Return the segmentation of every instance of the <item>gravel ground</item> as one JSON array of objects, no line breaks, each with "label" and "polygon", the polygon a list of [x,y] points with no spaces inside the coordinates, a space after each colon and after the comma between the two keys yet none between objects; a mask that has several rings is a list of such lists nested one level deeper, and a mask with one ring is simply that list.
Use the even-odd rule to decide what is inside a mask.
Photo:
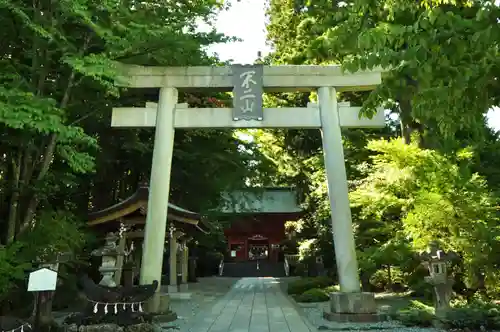
[{"label": "gravel ground", "polygon": [[320,331],[364,331],[368,332],[381,331],[393,332],[391,331],[406,332],[414,332],[418,331],[427,332],[441,332],[441,329],[429,328],[406,327],[395,321],[389,321],[374,323],[340,323],[328,321],[323,318],[323,313],[325,310],[329,310],[329,303],[326,302],[319,303],[297,304],[306,319],[308,319],[310,323]]}]

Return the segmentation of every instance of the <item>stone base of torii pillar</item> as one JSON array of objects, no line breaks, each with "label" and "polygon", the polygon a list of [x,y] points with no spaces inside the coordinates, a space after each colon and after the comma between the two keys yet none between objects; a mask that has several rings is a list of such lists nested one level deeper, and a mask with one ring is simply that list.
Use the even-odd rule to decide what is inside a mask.
[{"label": "stone base of torii pillar", "polygon": [[331,321],[344,322],[376,322],[382,320],[382,316],[377,314],[377,307],[373,293],[363,292],[349,293],[335,292],[330,294],[330,311],[324,311],[324,318]]}]

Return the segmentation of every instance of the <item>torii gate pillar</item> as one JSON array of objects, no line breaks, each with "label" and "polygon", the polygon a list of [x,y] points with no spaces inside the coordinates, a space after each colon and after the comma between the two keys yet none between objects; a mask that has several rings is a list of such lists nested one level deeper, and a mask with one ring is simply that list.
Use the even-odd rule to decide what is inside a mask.
[{"label": "torii gate pillar", "polygon": [[[156,126],[152,165],[149,186],[148,208],[144,238],[143,255],[141,263],[140,276],[140,285],[152,284],[156,280],[161,283],[162,266],[165,238],[165,233],[167,221],[170,182],[170,178],[174,141],[174,121],[175,109],[178,99],[178,91],[174,88],[161,88],[159,96],[158,111],[156,115]],[[150,305],[152,307],[159,307],[159,299],[157,295],[154,299],[158,302]]]},{"label": "torii gate pillar", "polygon": [[322,87],[318,89],[318,97],[322,127],[322,138],[324,161],[328,185],[328,193],[330,202],[332,226],[336,259],[340,288],[341,292],[359,292],[360,286],[352,225],[351,213],[348,192],[347,178],[342,141],[341,128],[339,120],[338,104],[336,94],[336,89],[332,87]]}]

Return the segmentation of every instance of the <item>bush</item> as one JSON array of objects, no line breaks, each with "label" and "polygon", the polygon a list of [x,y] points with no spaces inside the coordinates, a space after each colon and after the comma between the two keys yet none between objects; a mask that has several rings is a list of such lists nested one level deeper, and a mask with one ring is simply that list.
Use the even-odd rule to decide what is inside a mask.
[{"label": "bush", "polygon": [[309,303],[314,302],[324,302],[329,300],[329,296],[327,292],[324,290],[316,288],[314,288],[306,291],[302,294],[295,295],[294,297],[297,302]]},{"label": "bush", "polygon": [[323,289],[327,294],[329,294],[333,292],[339,292],[340,288],[339,285],[332,285],[330,286],[329,286]]},{"label": "bush", "polygon": [[[454,308],[450,309],[446,313],[444,318],[440,319],[445,328],[452,330],[463,330],[467,329],[474,330],[496,330],[500,329],[500,306],[484,301],[475,301],[474,303],[468,304],[463,303]],[[427,327],[432,325],[433,321],[437,319],[432,308],[418,301],[412,301],[412,303],[407,307],[398,311],[395,318],[400,321],[404,326],[418,326]]]},{"label": "bush", "polygon": [[296,265],[294,273],[294,275],[303,277],[307,277],[307,265],[302,262],[299,261]]},{"label": "bush", "polygon": [[478,301],[476,302],[453,308],[447,312],[443,321],[445,326],[451,329],[479,329],[484,328],[488,330],[500,329],[500,307],[494,304]]},{"label": "bush", "polygon": [[411,291],[410,296],[415,297],[422,298],[426,300],[432,300],[434,296],[433,286],[423,280],[413,283],[410,287]]},{"label": "bush", "polygon": [[422,303],[418,301],[412,301],[409,306],[398,311],[396,315],[395,319],[399,320],[403,325],[408,326],[416,326],[427,327],[432,326],[435,317],[433,308]]},{"label": "bush", "polygon": [[380,269],[376,271],[371,275],[370,280],[370,284],[374,286],[375,290],[380,291],[386,291],[384,290],[394,291],[397,289],[404,290],[403,273],[400,268],[395,266],[391,266],[390,270],[391,272],[389,279],[389,273],[388,268]]},{"label": "bush", "polygon": [[312,277],[308,278],[304,278],[290,283],[287,290],[288,294],[293,295],[303,294],[305,292],[312,289],[319,289],[334,285],[334,280],[330,278],[326,277]]},{"label": "bush", "polygon": [[23,249],[22,244],[18,242],[16,242],[11,245],[7,247],[3,246],[0,246],[0,302],[4,300],[5,297],[11,289],[15,284],[17,282],[22,281],[25,277],[25,270],[29,269],[31,265],[20,260],[18,256],[19,252]]}]

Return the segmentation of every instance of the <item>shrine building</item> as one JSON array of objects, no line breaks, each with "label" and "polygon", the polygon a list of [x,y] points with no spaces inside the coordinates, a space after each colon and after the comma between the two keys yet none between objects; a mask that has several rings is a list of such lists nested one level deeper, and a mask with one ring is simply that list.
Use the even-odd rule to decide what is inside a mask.
[{"label": "shrine building", "polygon": [[[285,222],[298,220],[303,214],[295,189],[288,187],[273,187],[269,188],[249,188],[222,194],[221,204],[216,212],[217,218],[225,225],[224,234],[228,245],[224,261],[238,263],[257,261],[263,265],[282,263],[281,244],[285,237]],[[149,187],[141,184],[131,196],[112,206],[89,214],[88,224],[99,233],[110,233],[119,234],[118,250],[129,251],[131,255],[119,256],[116,263],[115,284],[131,285],[139,274],[143,253],[144,229],[148,207]],[[205,224],[206,220],[197,213],[185,210],[169,202],[167,228],[157,232],[164,232],[164,237],[169,243],[168,259],[163,260],[163,272],[169,271],[169,293],[174,293],[183,288],[188,282],[188,244],[196,233],[208,233],[209,227]],[[238,271],[244,274],[253,275],[255,269],[249,267],[249,271]],[[181,280],[177,280],[177,275],[181,275]],[[229,266],[224,274],[228,273]],[[241,269],[240,265],[235,269]]]},{"label": "shrine building", "polygon": [[220,219],[229,225],[224,231],[228,247],[228,256],[225,260],[235,262],[257,260],[267,260],[277,263],[280,259],[280,244],[285,238],[285,222],[290,221],[296,221],[302,216],[303,210],[299,203],[297,192],[294,188],[286,187],[269,187],[267,188],[250,188],[223,194],[223,204],[219,209]]},{"label": "shrine building", "polygon": [[[144,230],[148,208],[149,187],[142,183],[131,196],[116,204],[102,210],[91,212],[88,217],[88,225],[100,233],[111,233],[120,234],[118,246],[118,250],[131,252],[129,256],[119,256],[115,264],[116,271],[115,276],[115,284],[131,285],[140,272],[144,239]],[[169,241],[169,259],[163,261],[163,266],[168,267],[169,275],[169,293],[175,293],[188,283],[188,243],[196,233],[208,233],[209,228],[199,214],[169,203],[167,213],[169,222],[165,230],[157,229],[158,233],[162,234],[162,238]],[[125,271],[124,265],[125,261],[129,262],[129,271]],[[178,274],[182,276],[179,284],[177,278]]]}]

